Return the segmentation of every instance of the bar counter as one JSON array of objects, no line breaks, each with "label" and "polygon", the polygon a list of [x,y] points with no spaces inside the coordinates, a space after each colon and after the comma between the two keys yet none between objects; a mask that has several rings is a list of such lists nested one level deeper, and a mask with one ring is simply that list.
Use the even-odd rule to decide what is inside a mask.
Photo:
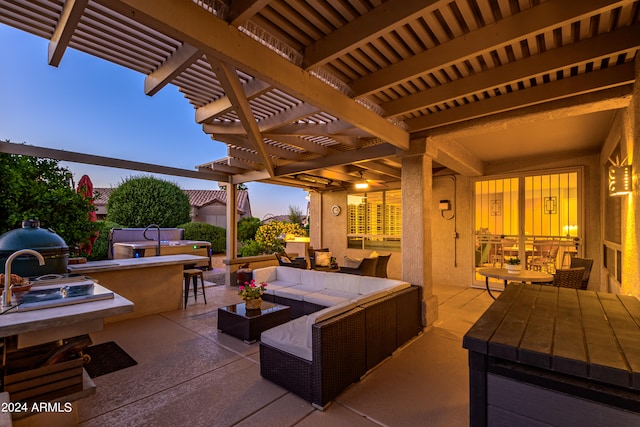
[{"label": "bar counter", "polygon": [[69,272],[88,276],[114,292],[133,302],[135,306],[134,312],[109,318],[108,323],[120,320],[180,309],[183,305],[183,270],[208,259],[205,257],[193,255],[180,254],[172,255],[97,261],[68,265]]}]

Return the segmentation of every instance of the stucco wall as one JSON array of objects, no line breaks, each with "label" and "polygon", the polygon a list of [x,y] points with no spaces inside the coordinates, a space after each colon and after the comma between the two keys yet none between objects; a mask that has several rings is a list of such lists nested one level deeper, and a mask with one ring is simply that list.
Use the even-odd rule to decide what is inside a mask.
[{"label": "stucco wall", "polygon": [[632,171],[634,190],[631,194],[624,197],[622,225],[622,237],[623,253],[621,294],[628,295],[633,295],[640,298],[640,186],[638,180],[640,153],[640,120],[638,116],[640,112],[640,85],[638,77],[640,77],[640,61],[636,61],[636,78],[632,100],[624,116],[623,133],[621,144],[626,152],[628,164],[632,164]]},{"label": "stucco wall", "polygon": [[[366,257],[373,251],[369,250],[347,249],[347,191],[341,191],[323,193],[311,193],[310,245],[316,248],[329,248],[339,265],[344,265],[344,257],[349,256],[361,258]],[[401,259],[400,252],[392,252],[387,269],[388,277],[396,279],[401,279]],[[331,208],[334,204],[341,208],[341,212],[338,216],[332,215]],[[315,212],[320,212],[319,217]]]},{"label": "stucco wall", "polygon": [[[432,266],[433,270],[433,284],[440,285],[471,286],[474,263],[473,238],[470,205],[471,195],[470,178],[462,176],[433,176],[433,194],[432,225],[431,229],[433,256]],[[442,213],[438,208],[439,200],[449,200],[451,204],[451,210]]]},{"label": "stucco wall", "polygon": [[[433,284],[450,285],[468,287],[472,285],[474,266],[474,245],[472,204],[474,179],[456,175],[455,180],[450,177],[433,177],[433,184],[431,226]],[[601,291],[600,274],[600,267],[602,256],[600,240],[601,233],[600,218],[600,176],[599,155],[595,153],[569,153],[541,159],[537,158],[519,159],[509,162],[488,165],[489,173],[483,178],[489,178],[494,175],[534,171],[538,171],[542,173],[546,170],[580,166],[583,170],[584,184],[584,256],[595,260],[589,289]],[[346,239],[347,221],[346,208],[347,192],[332,192],[321,194],[312,192],[311,203],[312,211],[310,237],[312,247],[329,247],[341,266],[345,255],[357,257],[367,256],[371,251],[347,249]],[[389,262],[388,273],[391,278],[401,278],[401,252],[394,252]],[[455,219],[447,220],[441,216],[438,206],[439,200],[451,200],[452,210],[444,213],[447,218],[455,211]],[[342,211],[338,217],[331,215],[331,205],[339,205]],[[321,218],[313,217],[320,208]],[[455,230],[457,238],[452,237]]]}]

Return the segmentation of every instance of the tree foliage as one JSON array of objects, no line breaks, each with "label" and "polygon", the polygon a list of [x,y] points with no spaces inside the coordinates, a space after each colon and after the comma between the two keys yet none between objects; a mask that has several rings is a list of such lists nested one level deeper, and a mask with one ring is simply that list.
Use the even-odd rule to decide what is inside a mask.
[{"label": "tree foliage", "polygon": [[176,226],[190,221],[190,204],[188,196],[174,183],[148,176],[129,177],[111,192],[107,205],[107,212],[109,220],[121,224],[125,227],[145,227],[151,224],[156,224],[164,228]]},{"label": "tree foliage", "polygon": [[276,221],[272,221],[259,227],[255,237],[255,241],[263,246],[265,253],[274,253],[284,251],[284,239],[281,237],[288,235],[299,237],[305,236],[306,234],[299,224]]},{"label": "tree foliage", "polygon": [[304,216],[302,210],[299,208],[301,207],[289,205],[289,211],[288,216],[289,222],[296,224],[302,224]]},{"label": "tree foliage", "polygon": [[109,245],[108,241],[110,232],[112,228],[122,228],[122,226],[116,223],[106,220],[104,221],[97,221],[97,225],[99,234],[96,240],[93,245],[91,255],[87,255],[87,259],[92,260],[101,260],[108,259],[109,255],[108,253],[109,249]]},{"label": "tree foliage", "polygon": [[89,220],[89,213],[95,209],[90,200],[77,193],[73,185],[71,172],[67,169],[59,166],[57,161],[27,156],[0,153],[0,174],[2,185],[0,185],[0,234],[21,226],[21,221],[32,218],[39,220],[42,228],[52,228],[66,243],[75,255],[75,249],[79,244],[86,243],[97,229],[96,223]]},{"label": "tree foliage", "polygon": [[264,245],[259,243],[254,240],[247,240],[243,241],[238,249],[240,255],[243,257],[260,255],[265,253]]},{"label": "tree foliage", "polygon": [[253,217],[245,217],[238,222],[238,226],[237,230],[238,240],[243,241],[252,240],[254,239],[258,229],[261,225],[261,221],[257,218]]},{"label": "tree foliage", "polygon": [[191,222],[176,226],[179,228],[183,228],[185,230],[184,237],[189,240],[194,240],[207,241],[211,243],[211,251],[214,253],[224,253],[226,250],[226,230],[223,228],[209,224],[200,222]]}]

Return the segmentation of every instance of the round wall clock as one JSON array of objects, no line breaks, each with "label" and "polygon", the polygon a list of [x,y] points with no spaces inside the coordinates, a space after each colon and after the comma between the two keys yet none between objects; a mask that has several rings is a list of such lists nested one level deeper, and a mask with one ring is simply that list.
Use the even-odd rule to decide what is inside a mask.
[{"label": "round wall clock", "polygon": [[331,208],[331,212],[334,216],[338,216],[341,212],[341,208],[337,205],[333,205]]}]

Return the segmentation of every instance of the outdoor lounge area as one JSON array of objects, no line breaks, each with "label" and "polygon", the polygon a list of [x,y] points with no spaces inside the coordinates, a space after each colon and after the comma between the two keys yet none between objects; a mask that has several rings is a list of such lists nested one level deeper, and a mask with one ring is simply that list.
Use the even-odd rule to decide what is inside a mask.
[{"label": "outdoor lounge area", "polygon": [[440,300],[440,319],[434,327],[411,341],[342,393],[323,411],[316,410],[310,403],[260,376],[259,343],[246,344],[241,340],[217,331],[217,307],[239,302],[236,289],[225,286],[206,286],[207,303],[190,298],[186,310],[179,310],[108,324],[103,332],[91,335],[94,343],[114,341],[137,361],[137,365],[95,378],[97,389],[95,396],[79,401],[79,421],[81,426],[133,425],[248,426],[320,426],[333,425],[366,426],[409,426],[422,425],[437,426],[468,425],[469,410],[467,352],[462,347],[462,337],[492,301],[484,290],[446,286],[434,288]]},{"label": "outdoor lounge area", "polygon": [[[160,149],[153,138],[126,141],[161,158],[152,164],[127,152],[98,152],[99,142],[77,154],[53,133],[46,141],[0,142],[3,153],[194,178],[224,185],[227,191],[225,286],[205,286],[207,304],[189,299],[186,307],[115,322],[93,336],[95,342],[116,341],[139,364],[95,379],[97,394],[78,403],[81,425],[329,425],[398,426],[481,425],[488,420],[470,411],[468,355],[461,338],[487,308],[501,313],[510,282],[559,283],[574,259],[589,260],[588,267],[579,266],[570,289],[528,285],[561,295],[584,295],[640,299],[640,125],[640,0],[449,0],[427,1],[383,0],[155,0],[0,0],[0,23],[43,39],[40,62],[57,68],[50,74],[85,71],[73,62],[70,51],[108,62],[140,77],[137,93],[151,96],[177,89],[192,109],[194,126],[225,149],[222,157],[200,150],[187,137]],[[422,334],[398,345],[393,354],[325,400],[305,399],[261,376],[260,343],[249,344],[216,329],[218,308],[240,301],[234,287],[246,260],[238,256],[235,195],[245,182],[298,188],[308,192],[308,245],[330,249],[328,270],[346,272],[349,257],[364,260],[351,272],[372,274],[371,252],[392,253],[380,275],[420,289]],[[285,289],[280,297],[289,298],[295,315],[312,315],[309,302]],[[179,150],[198,154],[196,170],[176,168],[174,153]],[[596,354],[615,359],[617,346],[602,342],[595,333]],[[526,387],[517,404],[536,400],[536,387]],[[116,121],[101,132],[115,141],[122,126]],[[288,273],[315,273],[313,264],[300,263]],[[10,108],[40,104],[19,95]],[[520,281],[503,266],[521,264]],[[17,78],[10,83],[21,90],[35,83]],[[546,333],[545,312],[553,304],[537,304]],[[518,311],[505,325],[517,324],[528,311]],[[619,365],[638,365],[638,351]],[[250,269],[278,259],[263,255]],[[598,320],[599,308],[595,303],[584,310]],[[475,348],[480,357],[494,357],[490,350]],[[96,98],[94,116],[101,116],[102,101]],[[24,108],[20,115],[37,118],[37,112]],[[306,373],[319,367],[312,362],[303,364]],[[160,127],[156,115],[146,125]],[[106,88],[110,79],[93,78]],[[569,328],[568,341],[579,328]],[[315,387],[313,376],[304,386]]]}]

